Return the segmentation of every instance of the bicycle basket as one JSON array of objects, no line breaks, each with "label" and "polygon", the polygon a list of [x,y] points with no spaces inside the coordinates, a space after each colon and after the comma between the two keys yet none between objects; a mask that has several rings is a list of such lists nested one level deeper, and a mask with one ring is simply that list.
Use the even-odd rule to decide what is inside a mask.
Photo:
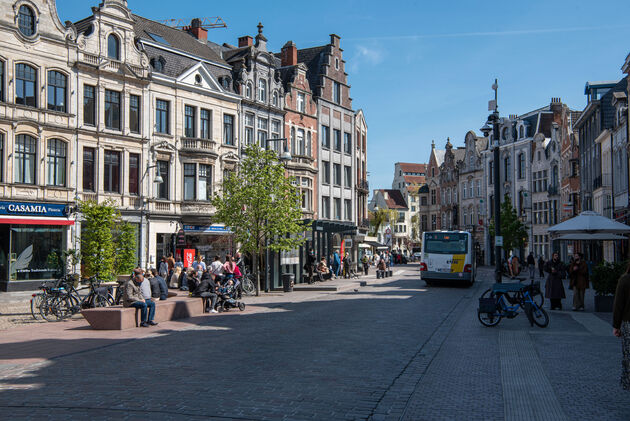
[{"label": "bicycle basket", "polygon": [[495,313],[497,309],[497,304],[495,299],[493,298],[479,298],[479,305],[478,312],[481,313]]}]

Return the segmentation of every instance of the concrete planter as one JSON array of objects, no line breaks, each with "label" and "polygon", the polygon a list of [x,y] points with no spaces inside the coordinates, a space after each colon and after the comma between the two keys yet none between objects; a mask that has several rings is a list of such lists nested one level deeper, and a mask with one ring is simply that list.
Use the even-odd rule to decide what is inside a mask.
[{"label": "concrete planter", "polygon": [[594,295],[594,302],[595,312],[607,312],[609,313],[613,311],[614,297],[613,295]]}]

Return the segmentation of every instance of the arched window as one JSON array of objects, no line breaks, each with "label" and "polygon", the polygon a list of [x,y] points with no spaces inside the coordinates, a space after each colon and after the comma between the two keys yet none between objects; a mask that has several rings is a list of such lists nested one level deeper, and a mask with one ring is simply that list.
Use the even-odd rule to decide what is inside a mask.
[{"label": "arched window", "polygon": [[64,74],[57,71],[48,71],[48,109],[61,112],[66,112],[66,100],[67,78]]},{"label": "arched window", "polygon": [[21,33],[26,36],[33,36],[36,31],[36,24],[35,15],[32,9],[29,6],[23,5],[19,7],[18,18],[18,26]]},{"label": "arched window", "polygon": [[35,68],[25,64],[16,64],[16,92],[15,103],[17,104],[35,107],[37,106],[37,72]]},{"label": "arched window", "polygon": [[47,184],[54,186],[66,186],[66,164],[67,148],[66,143],[58,139],[49,139],[47,147]]},{"label": "arched window", "polygon": [[246,88],[246,98],[251,99],[252,99],[252,87],[251,83],[247,83]]},{"label": "arched window", "polygon": [[108,58],[114,59],[116,60],[120,60],[120,42],[117,36],[111,33],[108,37]]},{"label": "arched window", "polygon": [[273,99],[272,100],[273,106],[278,107],[279,105],[279,98],[278,93],[274,91],[273,95]]},{"label": "arched window", "polygon": [[36,139],[31,136],[22,134],[17,136],[15,147],[14,170],[14,182],[26,184],[35,184],[36,168]]},{"label": "arched window", "polygon": [[524,128],[522,125],[519,129],[519,138],[521,138],[521,140],[524,136]]},{"label": "arched window", "polygon": [[258,100],[262,102],[266,102],[267,84],[266,80],[262,79],[259,79],[258,84]]},{"label": "arched window", "polygon": [[304,130],[302,129],[298,129],[297,132],[297,138],[296,140],[298,148],[297,153],[298,155],[303,156],[306,154],[305,135]]}]

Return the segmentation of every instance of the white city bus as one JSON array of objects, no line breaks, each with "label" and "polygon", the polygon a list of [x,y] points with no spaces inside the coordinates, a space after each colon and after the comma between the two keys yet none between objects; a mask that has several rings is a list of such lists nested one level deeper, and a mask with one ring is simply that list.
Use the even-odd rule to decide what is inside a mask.
[{"label": "white city bus", "polygon": [[420,266],[421,278],[429,285],[436,281],[461,281],[466,282],[469,286],[473,284],[476,274],[476,262],[472,240],[472,236],[469,232],[463,231],[435,231],[431,232],[424,232],[422,239],[422,253]]}]

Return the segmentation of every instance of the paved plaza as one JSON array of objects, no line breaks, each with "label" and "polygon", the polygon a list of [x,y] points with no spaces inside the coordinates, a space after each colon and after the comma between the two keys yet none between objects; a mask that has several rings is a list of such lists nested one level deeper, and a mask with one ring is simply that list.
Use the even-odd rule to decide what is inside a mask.
[{"label": "paved plaza", "polygon": [[338,420],[630,420],[630,396],[619,388],[621,345],[611,334],[608,314],[592,314],[592,296],[587,296],[587,312],[550,311],[551,323],[547,329],[531,328],[523,314],[494,328],[483,327],[476,319],[477,298],[491,283],[492,271],[482,268],[478,282],[471,288],[441,286],[427,288],[419,278],[417,265],[395,266],[393,278],[380,279],[368,278],[366,287],[355,281],[336,281],[339,291],[305,291],[248,298],[247,310],[159,324],[156,328],[108,332],[89,330],[83,320],[11,326],[0,332],[0,419],[89,419]]}]

